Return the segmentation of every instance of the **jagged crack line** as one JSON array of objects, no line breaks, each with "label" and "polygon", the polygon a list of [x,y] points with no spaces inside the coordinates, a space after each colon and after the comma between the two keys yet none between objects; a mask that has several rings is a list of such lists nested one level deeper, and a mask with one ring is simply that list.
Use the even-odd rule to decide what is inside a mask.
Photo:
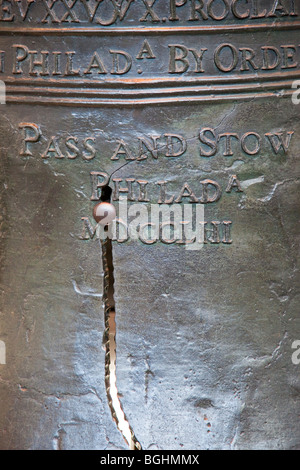
[{"label": "jagged crack line", "polygon": [[114,281],[113,274],[112,249],[111,241],[108,237],[101,241],[102,255],[104,275],[104,282],[103,299],[105,311],[105,326],[104,337],[105,359],[105,384],[108,402],[113,419],[127,444],[131,450],[142,450],[141,445],[136,438],[123,410],[119,397],[116,380],[116,332],[115,309],[113,297],[113,285]]}]

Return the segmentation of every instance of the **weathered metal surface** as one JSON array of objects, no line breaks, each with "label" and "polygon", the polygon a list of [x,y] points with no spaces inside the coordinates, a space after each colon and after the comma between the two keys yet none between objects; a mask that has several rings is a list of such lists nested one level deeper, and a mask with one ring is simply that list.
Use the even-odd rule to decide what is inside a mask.
[{"label": "weathered metal surface", "polygon": [[98,239],[88,229],[95,203],[99,199],[102,182],[125,163],[129,163],[110,178],[116,206],[120,196],[127,195],[131,208],[136,202],[147,208],[160,204],[204,208],[205,243],[201,249],[189,250],[179,236],[172,244],[163,228],[154,244],[145,230],[137,240],[112,241],[116,312],[117,386],[126,417],[143,449],[192,449],[299,448],[299,366],[296,348],[300,337],[298,290],[298,264],[299,106],[292,83],[299,78],[299,5],[294,1],[210,2],[141,1],[105,2],[0,2],[0,79],[6,83],[6,105],[1,104],[0,245],[1,277],[0,338],[6,345],[6,364],[0,364],[0,449],[122,449],[127,447],[113,420],[106,398],[105,353],[101,347],[104,328],[102,250]]}]

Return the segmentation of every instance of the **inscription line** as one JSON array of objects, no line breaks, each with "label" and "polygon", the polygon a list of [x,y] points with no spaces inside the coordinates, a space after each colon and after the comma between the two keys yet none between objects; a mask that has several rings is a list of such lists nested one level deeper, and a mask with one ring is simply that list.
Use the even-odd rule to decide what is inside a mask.
[{"label": "inscription line", "polygon": [[[126,106],[152,105],[179,103],[186,104],[187,102],[191,103],[206,102],[220,102],[234,100],[253,100],[253,98],[279,98],[278,91],[274,90],[268,92],[264,90],[253,90],[253,92],[241,93],[242,92],[228,94],[224,93],[220,94],[213,94],[203,95],[199,94],[192,96],[168,96],[153,98],[153,96],[149,96],[149,98],[136,99],[130,98],[131,99],[92,98],[86,99],[73,97],[47,96],[43,97],[40,95],[36,97],[30,94],[22,96],[8,94],[6,98],[6,103],[41,104],[75,106],[73,105],[94,107],[101,106],[109,106],[113,107]],[[290,97],[295,91],[291,89],[286,89],[281,93],[280,98],[285,97]]]},{"label": "inscription line", "polygon": [[89,27],[16,27],[12,28],[8,27],[0,27],[0,34],[45,35],[87,35],[91,34],[106,35],[119,35],[159,34],[174,34],[178,33],[193,34],[216,34],[225,32],[229,33],[242,32],[285,30],[297,30],[300,26],[300,21],[294,21],[290,22],[285,22],[263,23],[252,25],[208,25],[198,26],[166,27],[138,27],[134,28],[130,27],[117,28]]},{"label": "inscription line", "polygon": [[245,83],[254,82],[255,86],[259,82],[272,81],[276,81],[280,82],[288,80],[292,81],[300,77],[300,71],[295,70],[284,73],[280,72],[275,72],[259,74],[240,75],[236,74],[224,77],[215,75],[195,78],[191,77],[187,78],[176,77],[144,78],[134,78],[114,79],[106,78],[105,81],[93,80],[79,80],[75,78],[71,80],[66,80],[58,78],[48,81],[37,79],[17,78],[10,76],[5,77],[5,81],[7,85],[26,86],[31,86],[64,87],[68,87],[73,88],[80,87],[84,84],[93,88],[102,89],[112,88],[120,86],[136,87],[136,85],[152,88],[154,86],[158,87],[171,86],[186,86],[206,84],[204,85],[216,84],[225,85],[233,83]]},{"label": "inscription line", "polygon": [[[49,92],[49,87],[44,85],[39,87],[16,87],[10,86],[7,91],[9,93],[18,93],[22,92],[32,94],[38,94],[43,93],[48,95],[51,94],[69,94],[84,96],[91,96],[96,95],[97,97],[104,96],[115,96],[115,89],[109,89],[102,90],[98,88],[96,89],[86,89],[64,88],[54,87]],[[126,97],[131,95],[136,96],[146,96],[150,94],[163,95],[181,94],[200,93],[206,94],[211,93],[211,89],[205,85],[201,87],[175,87],[171,89],[159,88],[154,88],[150,90],[146,89],[129,89],[121,91],[118,96]],[[214,89],[214,93],[221,93],[230,89],[232,91],[253,91],[257,89],[264,89],[269,88],[274,89],[291,88],[291,81],[286,81],[276,81],[263,84],[258,83],[240,84],[231,84],[217,85]]]}]

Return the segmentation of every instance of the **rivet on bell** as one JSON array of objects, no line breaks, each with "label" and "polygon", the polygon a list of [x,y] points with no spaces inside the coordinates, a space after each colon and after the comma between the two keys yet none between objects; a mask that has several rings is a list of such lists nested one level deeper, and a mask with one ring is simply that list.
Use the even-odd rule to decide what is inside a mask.
[{"label": "rivet on bell", "polygon": [[113,204],[106,202],[101,202],[94,207],[93,212],[93,216],[96,222],[101,224],[101,225],[105,226],[111,223],[116,217],[116,210]]}]

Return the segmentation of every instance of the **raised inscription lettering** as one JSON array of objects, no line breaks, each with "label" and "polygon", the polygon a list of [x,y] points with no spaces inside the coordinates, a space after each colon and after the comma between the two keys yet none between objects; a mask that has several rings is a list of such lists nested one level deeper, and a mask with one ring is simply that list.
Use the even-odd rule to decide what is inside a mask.
[{"label": "raised inscription lettering", "polygon": [[[240,21],[259,20],[263,18],[290,17],[298,16],[298,6],[296,0],[250,0],[246,2],[242,0],[119,0],[0,0],[0,22],[25,22],[48,25],[93,23],[106,27],[120,23],[131,23],[137,17],[138,24],[158,24],[168,22],[172,25],[182,21],[193,23],[211,21],[219,23],[229,18],[235,19]],[[138,11],[135,15],[133,10]]]},{"label": "raised inscription lettering", "polygon": [[[272,151],[275,155],[288,153],[294,134],[293,130],[280,130],[263,134],[253,130],[241,134],[234,131],[218,132],[212,127],[202,127],[196,136],[197,144],[196,151],[200,157],[205,159],[220,155],[226,158],[241,154],[247,157],[257,157],[264,151]],[[100,155],[103,142],[100,135],[91,135],[80,139],[74,135],[63,137],[59,135],[53,136],[47,136],[42,133],[41,126],[35,123],[28,123],[24,122],[19,124],[22,141],[20,151],[20,156],[25,157],[40,156],[45,159],[66,159],[72,161],[79,158],[89,161],[96,159]],[[160,135],[152,134],[138,137],[136,142],[128,142],[117,137],[111,142],[111,155],[105,155],[113,161],[143,161],[150,159],[166,158],[171,159],[183,158],[188,156],[190,141],[189,137],[168,132]]]}]

